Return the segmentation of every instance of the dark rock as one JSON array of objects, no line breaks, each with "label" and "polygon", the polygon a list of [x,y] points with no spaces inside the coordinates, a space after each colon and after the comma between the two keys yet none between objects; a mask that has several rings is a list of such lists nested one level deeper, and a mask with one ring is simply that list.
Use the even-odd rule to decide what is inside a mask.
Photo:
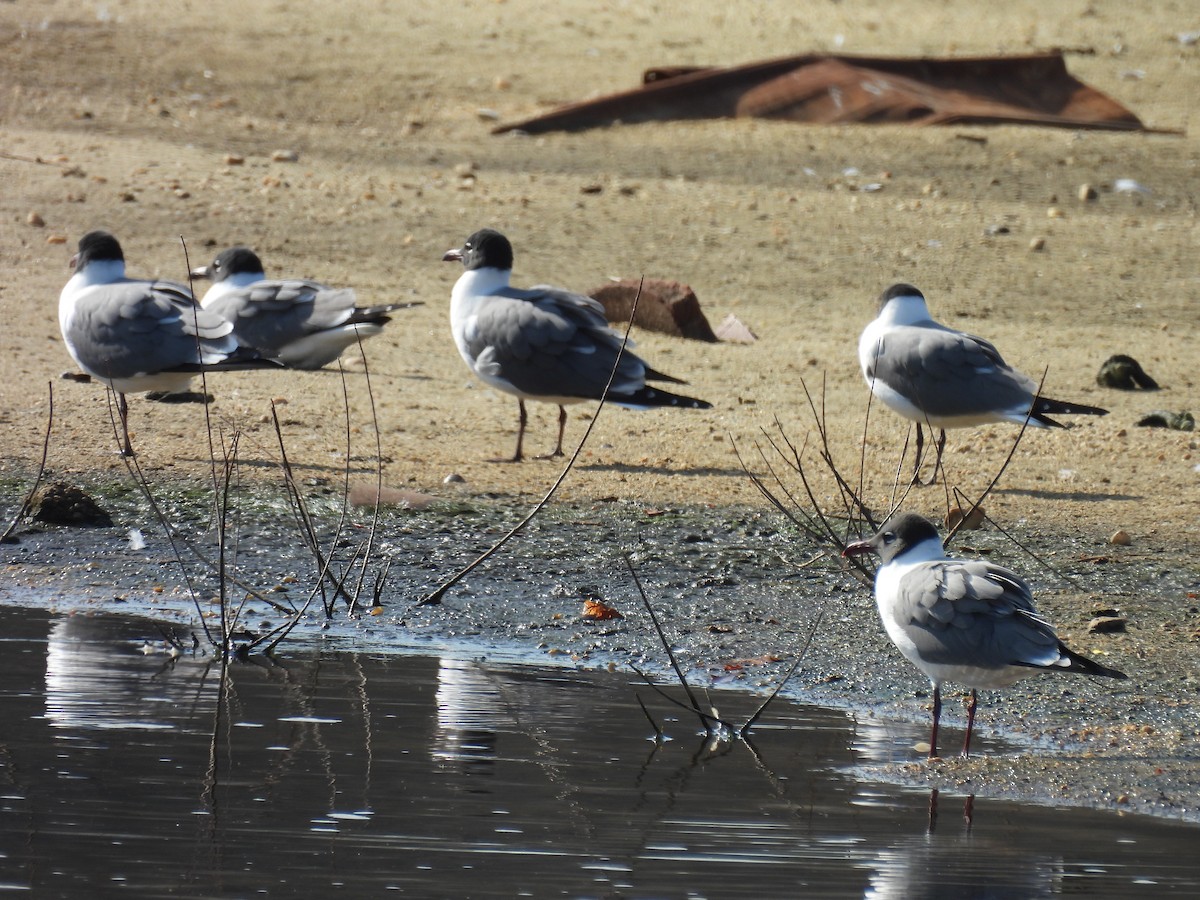
[{"label": "dark rock", "polygon": [[1102,365],[1097,377],[1097,382],[1102,386],[1122,390],[1156,390],[1160,388],[1155,380],[1145,372],[1140,364],[1130,356],[1118,354],[1112,356]]},{"label": "dark rock", "polygon": [[39,489],[31,500],[30,513],[34,520],[50,524],[103,527],[111,527],[114,523],[109,513],[98,505],[88,494],[78,487],[62,482],[53,482]]},{"label": "dark rock", "polygon": [[1125,633],[1127,621],[1124,617],[1118,616],[1097,616],[1088,623],[1088,629],[1089,633],[1105,634],[1114,633]]},{"label": "dark rock", "polygon": [[1177,413],[1163,410],[1157,410],[1143,417],[1136,422],[1136,426],[1145,427],[1166,428],[1174,430],[1187,431],[1193,431],[1195,427],[1194,415],[1187,411],[1181,411]]},{"label": "dark rock", "polygon": [[638,300],[635,324],[649,330],[709,342],[719,342],[700,307],[697,297],[689,286],[676,281],[656,279],[622,279],[592,290],[589,295],[604,306],[607,320],[614,323],[626,323],[641,285],[641,295]]}]

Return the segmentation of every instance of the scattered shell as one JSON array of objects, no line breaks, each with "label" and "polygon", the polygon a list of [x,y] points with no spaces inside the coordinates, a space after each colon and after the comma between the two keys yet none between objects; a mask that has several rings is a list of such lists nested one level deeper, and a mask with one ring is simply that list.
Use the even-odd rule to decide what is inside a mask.
[{"label": "scattered shell", "polygon": [[488,121],[497,121],[501,118],[501,114],[497,110],[490,108],[478,108],[476,111],[476,116],[481,119]]},{"label": "scattered shell", "polygon": [[1043,250],[1045,246],[1045,237],[1038,236],[1031,239],[1029,243],[1029,250],[1035,252],[1039,252]]},{"label": "scattered shell", "polygon": [[55,234],[49,234],[46,239],[46,244],[66,244],[68,240],[67,235]]},{"label": "scattered shell", "polygon": [[296,150],[282,149],[272,152],[270,159],[274,162],[297,162],[299,159],[299,154]]},{"label": "scattered shell", "polygon": [[1122,529],[1113,533],[1110,538],[1108,543],[1118,546],[1128,546],[1132,543],[1132,539],[1128,532]]},{"label": "scattered shell", "polygon": [[722,341],[734,343],[748,344],[755,343],[758,339],[757,335],[736,316],[732,313],[727,315],[714,331],[717,338]]},{"label": "scattered shell", "polygon": [[1047,218],[1062,218],[1064,215],[1061,209],[1057,207],[1050,207],[1047,211]]},{"label": "scattered shell", "polygon": [[45,226],[45,222],[42,216],[35,211],[31,211],[27,216],[26,223],[31,226],[40,228]]},{"label": "scattered shell", "polygon": [[443,484],[460,484],[465,483],[465,478],[457,473],[449,473],[443,480]]},{"label": "scattered shell", "polygon": [[495,90],[499,90],[501,91],[510,89],[512,85],[511,80],[503,76],[496,76],[493,80],[493,86]]},{"label": "scattered shell", "polygon": [[1098,194],[1095,188],[1089,184],[1085,183],[1080,185],[1078,192],[1078,196],[1081,201],[1087,202],[1097,200]]},{"label": "scattered shell", "polygon": [[1089,621],[1087,628],[1089,633],[1105,634],[1118,633],[1125,633],[1127,621],[1124,617],[1118,616],[1105,615],[1095,617]]},{"label": "scattered shell", "polygon": [[1150,194],[1153,192],[1135,180],[1134,179],[1118,179],[1113,182],[1113,191],[1117,193],[1131,193]]}]

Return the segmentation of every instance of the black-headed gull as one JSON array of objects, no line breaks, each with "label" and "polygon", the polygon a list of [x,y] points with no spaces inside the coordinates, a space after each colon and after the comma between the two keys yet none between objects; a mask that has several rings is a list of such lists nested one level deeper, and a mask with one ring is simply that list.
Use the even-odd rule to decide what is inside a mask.
[{"label": "black-headed gull", "polygon": [[390,320],[388,313],[420,304],[410,303],[357,307],[353,289],[337,289],[306,279],[267,280],[260,257],[250,248],[238,246],[222,251],[210,265],[192,270],[193,277],[210,279],[213,283],[200,301],[201,306],[216,313],[232,323],[235,337],[240,345],[252,348],[265,358],[275,360],[291,368],[307,370],[319,369],[335,360],[350,346],[363,339],[379,334]]},{"label": "black-headed gull", "polygon": [[71,264],[76,269],[59,296],[59,325],[68,351],[82,370],[116,392],[124,441],[122,455],[131,456],[126,393],[153,391],[177,392],[186,388],[191,379],[202,371],[276,367],[241,350],[233,336],[231,323],[197,306],[188,287],[174,282],[129,279],[125,275],[125,259],[118,240],[106,231],[93,231],[83,235]]},{"label": "black-headed gull", "polygon": [[968,755],[977,702],[977,689],[1002,688],[1036,672],[1061,672],[1125,679],[1126,675],[1073,652],[1059,640],[1050,624],[1037,613],[1030,587],[1015,571],[981,560],[956,559],[946,556],[936,527],[928,520],[914,513],[901,513],[890,518],[872,538],[848,544],[842,556],[875,553],[882,559],[875,577],[875,599],[887,634],[904,656],[929,677],[933,687],[933,717],[929,755],[936,758],[942,683],[949,681],[971,688],[967,726],[962,755]]},{"label": "black-headed gull", "polygon": [[[447,251],[442,260],[463,262],[464,271],[455,284],[451,295],[451,328],[457,347],[469,367],[485,384],[519,398],[519,427],[514,461],[522,460],[522,443],[527,420],[526,399],[558,404],[559,408],[558,442],[551,456],[561,456],[567,404],[601,398],[622,346],[622,337],[609,327],[601,303],[586,296],[547,286],[520,289],[509,286],[514,254],[508,238],[493,229],[483,229],[472,234],[460,248]],[[630,409],[670,406],[700,409],[712,408],[710,403],[647,386],[647,380],[683,384],[680,380],[656,371],[625,348],[608,396],[608,401]]]},{"label": "black-headed gull", "polygon": [[967,427],[996,422],[1029,423],[1037,427],[1064,427],[1049,415],[1068,414],[1106,415],[1108,410],[1036,396],[1038,383],[1007,365],[996,348],[984,339],[944,326],[931,317],[923,294],[910,284],[895,284],[880,295],[878,316],[863,330],[858,347],[859,363],[873,395],[894,411],[917,424],[917,460],[919,468],[923,439],[922,424],[939,430],[937,461],[941,459],[947,428]]}]

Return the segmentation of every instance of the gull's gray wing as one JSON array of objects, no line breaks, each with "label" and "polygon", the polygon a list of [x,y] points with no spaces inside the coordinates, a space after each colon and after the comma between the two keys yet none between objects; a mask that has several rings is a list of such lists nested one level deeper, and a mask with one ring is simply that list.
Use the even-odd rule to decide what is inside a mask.
[{"label": "gull's gray wing", "polygon": [[1029,407],[1037,387],[1032,380],[1008,366],[994,346],[988,341],[933,323],[927,325],[902,326],[891,329],[877,344],[875,356],[866,373],[868,379],[876,379],[909,398],[931,418],[950,418],[995,410],[1009,411]]},{"label": "gull's gray wing", "polygon": [[1038,667],[1055,665],[1061,657],[1058,639],[1050,625],[1037,614],[1029,585],[1011,570],[985,562],[948,560],[925,563],[909,571],[899,581],[900,597],[894,614],[927,663],[994,668],[1019,665]]},{"label": "gull's gray wing", "polygon": [[[569,292],[541,286],[526,290],[510,289],[487,298],[467,327],[465,337],[470,352],[482,373],[502,379],[527,396],[598,398],[602,395],[622,340],[609,326],[601,305],[593,299]],[[627,349],[611,389],[615,395],[637,392],[645,386],[646,370],[644,363]]]},{"label": "gull's gray wing", "polygon": [[125,281],[95,286],[79,298],[67,338],[77,354],[80,364],[100,377],[121,379],[143,374],[220,363],[238,348],[231,335],[232,325],[214,313],[197,306],[186,286],[170,282]]},{"label": "gull's gray wing", "polygon": [[353,289],[333,289],[314,282],[301,280],[273,281],[264,280],[227,293],[207,303],[205,307],[231,322],[238,341],[268,356],[276,355],[286,345],[316,332],[338,327],[349,322],[355,314],[355,295]]}]

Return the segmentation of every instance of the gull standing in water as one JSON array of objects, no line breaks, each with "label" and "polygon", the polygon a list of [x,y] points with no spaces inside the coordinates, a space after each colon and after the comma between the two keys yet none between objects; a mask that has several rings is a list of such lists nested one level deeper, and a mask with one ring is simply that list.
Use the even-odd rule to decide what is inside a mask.
[{"label": "gull standing in water", "polygon": [[546,285],[523,289],[509,286],[514,254],[509,240],[496,230],[484,229],[470,235],[462,247],[446,252],[443,261],[461,261],[464,269],[451,294],[451,330],[463,360],[485,384],[519,398],[519,425],[516,449],[511,461],[520,461],[527,418],[525,400],[535,400],[559,405],[558,441],[550,456],[561,456],[567,404],[601,399],[615,363],[618,367],[607,397],[608,401],[633,410],[667,406],[701,409],[711,408],[711,403],[648,386],[647,381],[686,383],[653,369],[626,348],[622,353],[622,337],[609,327],[602,304],[589,297]]},{"label": "gull standing in water", "polygon": [[890,518],[872,538],[847,545],[843,557],[874,553],[882,559],[875,578],[875,598],[887,635],[907,659],[928,676],[934,689],[929,757],[936,758],[941,707],[941,685],[948,681],[970,687],[967,726],[962,755],[967,757],[977,704],[977,690],[1005,687],[1036,672],[1057,672],[1126,679],[1125,673],[1104,666],[1069,649],[1057,637],[1051,625],[1037,613],[1030,586],[1012,570],[984,561],[948,558],[934,524],[914,513],[901,513]]}]

